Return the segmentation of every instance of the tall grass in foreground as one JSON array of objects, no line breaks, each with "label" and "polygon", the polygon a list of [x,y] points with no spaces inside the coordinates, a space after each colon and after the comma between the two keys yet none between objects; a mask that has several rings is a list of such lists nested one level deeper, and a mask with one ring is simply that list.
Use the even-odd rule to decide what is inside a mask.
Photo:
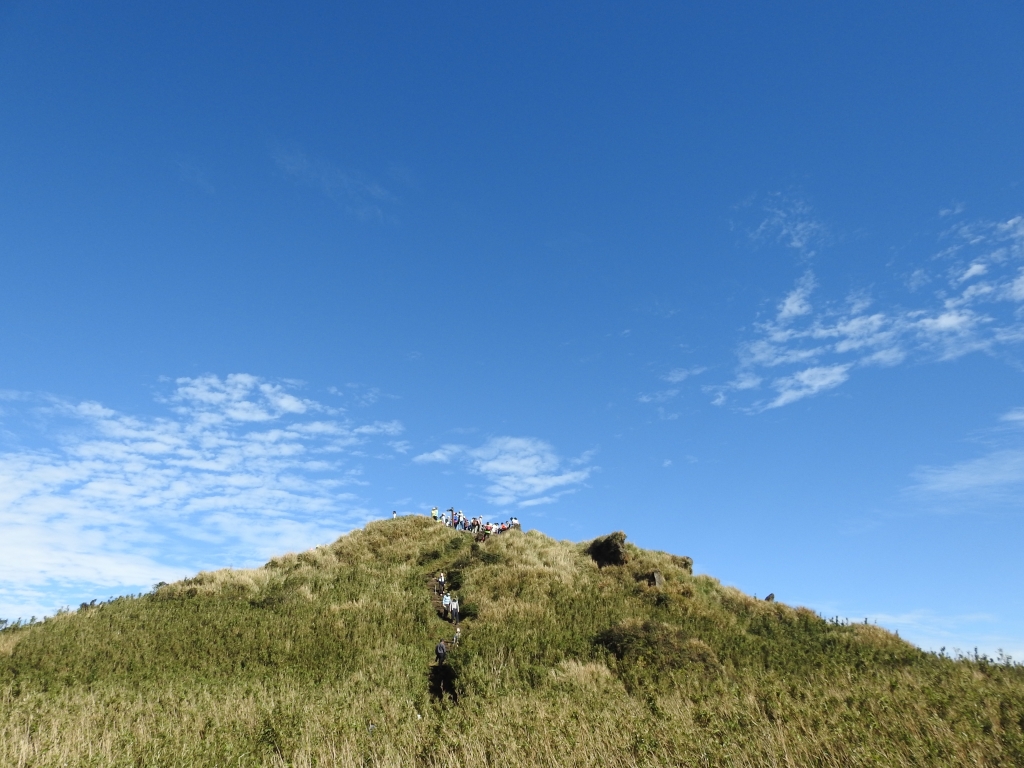
[{"label": "tall grass in foreground", "polygon": [[[689,571],[688,560],[627,546],[628,562],[600,568],[582,546],[513,531],[483,543],[422,518],[378,522],[310,552],[277,558],[258,570],[205,573],[136,598],[125,598],[0,632],[0,765],[7,766],[459,766],[463,765],[1024,766],[1024,669],[982,658],[951,660],[922,652],[877,627],[826,622],[809,611],[756,600]],[[429,579],[440,569],[448,572],[464,607],[463,643],[452,655],[443,685],[432,665],[433,645],[452,631],[432,607]],[[662,587],[651,586],[655,569],[663,575]]]}]

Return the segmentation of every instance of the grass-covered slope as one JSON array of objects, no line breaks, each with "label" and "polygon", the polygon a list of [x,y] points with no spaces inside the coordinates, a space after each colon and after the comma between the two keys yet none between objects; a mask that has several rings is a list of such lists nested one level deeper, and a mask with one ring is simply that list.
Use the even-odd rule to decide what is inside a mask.
[{"label": "grass-covered slope", "polygon": [[[903,766],[1024,765],[1024,668],[981,660],[952,660],[922,652],[874,626],[828,623],[807,610],[754,600],[705,576],[691,576],[689,560],[625,545],[626,564],[598,566],[601,549],[514,531],[481,543],[421,517],[371,524],[326,547],[273,560],[260,570],[205,573],[137,598],[124,598],[0,633],[0,766],[495,765],[684,765]],[[447,571],[463,603],[463,640],[444,669],[432,666],[434,644],[453,629],[436,612],[429,580],[439,570]]]}]

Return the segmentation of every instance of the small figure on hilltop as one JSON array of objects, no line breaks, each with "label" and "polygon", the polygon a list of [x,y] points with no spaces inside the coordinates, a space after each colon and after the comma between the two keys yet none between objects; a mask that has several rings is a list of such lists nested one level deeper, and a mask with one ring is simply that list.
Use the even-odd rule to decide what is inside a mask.
[{"label": "small figure on hilltop", "polygon": [[441,638],[438,643],[435,649],[435,653],[436,663],[439,665],[443,665],[446,660],[448,649],[443,638]]},{"label": "small figure on hilltop", "polygon": [[438,520],[438,509],[436,506],[432,508],[431,513],[432,518],[436,523]]},{"label": "small figure on hilltop", "polygon": [[397,511],[393,510],[393,519],[397,519]]}]

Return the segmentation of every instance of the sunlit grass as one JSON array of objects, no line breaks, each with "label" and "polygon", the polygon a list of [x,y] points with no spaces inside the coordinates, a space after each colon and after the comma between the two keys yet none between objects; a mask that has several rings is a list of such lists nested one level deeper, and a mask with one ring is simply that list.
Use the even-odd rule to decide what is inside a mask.
[{"label": "sunlit grass", "polygon": [[[982,657],[954,660],[926,654],[875,626],[826,621],[807,610],[755,600],[708,577],[691,575],[689,560],[627,546],[628,562],[599,568],[582,545],[555,541],[536,533],[510,532],[481,543],[421,517],[375,523],[316,550],[276,558],[259,570],[206,572],[135,598],[123,598],[0,632],[0,765],[9,766],[672,765],[803,766],[1024,765],[1024,669]],[[431,675],[434,644],[452,631],[433,606],[430,578],[444,569],[463,604],[463,642],[450,656],[451,691]],[[654,570],[662,574],[663,586],[652,587]]]}]

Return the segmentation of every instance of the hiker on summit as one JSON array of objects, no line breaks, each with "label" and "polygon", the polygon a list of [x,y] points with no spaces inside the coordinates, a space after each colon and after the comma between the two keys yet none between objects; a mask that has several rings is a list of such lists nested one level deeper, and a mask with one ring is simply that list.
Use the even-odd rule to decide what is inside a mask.
[{"label": "hiker on summit", "polygon": [[451,600],[449,606],[451,621],[458,626],[460,619],[460,607],[457,595],[454,595]]},{"label": "hiker on summit", "polygon": [[393,519],[397,519],[397,511],[394,511],[393,509]]},{"label": "hiker on summit", "polygon": [[449,618],[450,610],[452,599],[449,593],[445,592],[442,598],[442,608],[446,619]]},{"label": "hiker on summit", "polygon": [[438,520],[438,509],[436,506],[432,508],[431,513],[432,518],[436,523]]}]

